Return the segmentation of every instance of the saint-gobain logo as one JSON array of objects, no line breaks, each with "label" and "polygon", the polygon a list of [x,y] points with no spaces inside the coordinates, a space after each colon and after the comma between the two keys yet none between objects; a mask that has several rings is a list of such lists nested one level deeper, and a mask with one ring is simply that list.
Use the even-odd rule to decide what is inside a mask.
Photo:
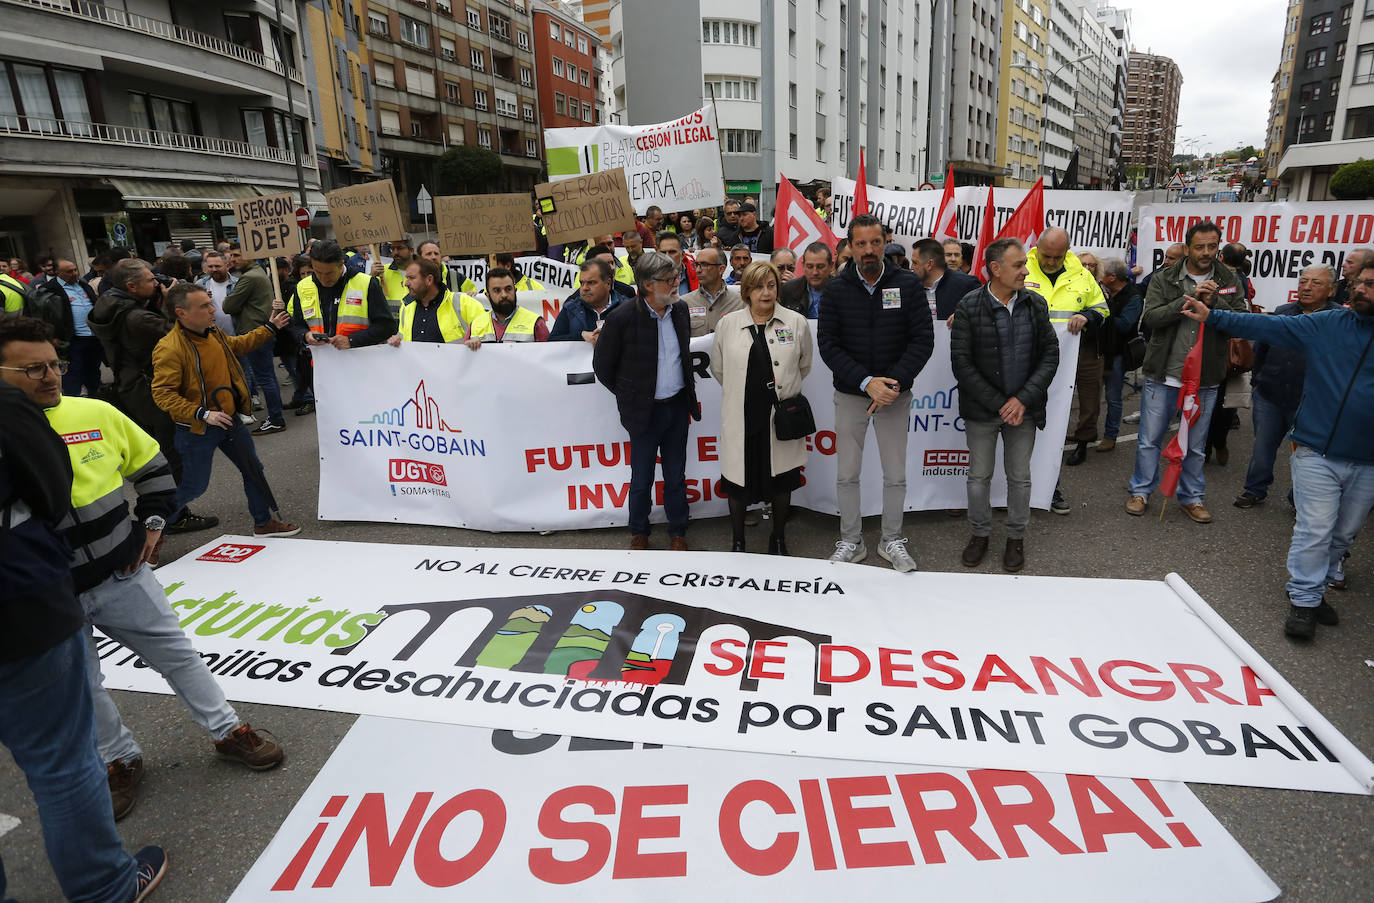
[{"label": "saint-gobain logo", "polygon": [[969,466],[969,454],[968,450],[950,449],[927,449],[924,453],[924,467],[954,466]]},{"label": "saint-gobain logo", "polygon": [[442,465],[429,463],[406,459],[389,459],[389,481],[394,482],[419,482],[443,486],[447,485],[445,472]]},{"label": "saint-gobain logo", "polygon": [[205,561],[229,563],[237,563],[245,560],[266,547],[262,545],[255,545],[223,543],[197,558],[196,561]]}]

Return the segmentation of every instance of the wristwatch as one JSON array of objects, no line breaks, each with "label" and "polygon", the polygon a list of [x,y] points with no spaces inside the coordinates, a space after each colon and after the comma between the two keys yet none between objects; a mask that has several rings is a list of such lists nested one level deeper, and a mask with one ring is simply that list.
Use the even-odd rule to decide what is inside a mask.
[{"label": "wristwatch", "polygon": [[144,524],[145,529],[149,532],[160,532],[164,530],[166,526],[166,519],[161,516],[153,515],[145,519]]}]

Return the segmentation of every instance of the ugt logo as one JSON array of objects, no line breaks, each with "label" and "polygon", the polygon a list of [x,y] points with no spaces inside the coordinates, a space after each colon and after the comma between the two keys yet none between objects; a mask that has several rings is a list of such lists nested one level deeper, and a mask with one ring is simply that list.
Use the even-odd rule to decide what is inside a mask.
[{"label": "ugt logo", "polygon": [[238,544],[224,543],[211,550],[197,557],[196,561],[204,561],[228,563],[237,563],[245,560],[263,549],[265,545]]},{"label": "ugt logo", "polygon": [[389,481],[394,482],[418,482],[442,486],[446,486],[446,476],[442,465],[429,463],[407,459],[389,459]]},{"label": "ugt logo", "polygon": [[[488,619],[454,661],[456,668],[483,666],[518,672],[558,675],[576,679],[649,684],[684,684],[697,650],[698,640],[707,630],[724,624],[744,630],[750,637],[746,647],[752,649],[757,641],[796,637],[811,643],[816,650],[833,639],[828,635],[619,590],[597,590],[554,594],[385,605],[377,609],[388,616],[379,624],[366,626],[366,635],[354,645],[335,650],[334,655],[349,655],[368,642],[380,625],[388,635],[397,629],[418,626],[393,657],[399,661],[409,660],[455,615],[474,610],[486,612]],[[741,690],[757,690],[757,679],[748,677],[748,669],[741,670]],[[830,686],[815,680],[814,693],[829,696]],[[444,632],[443,642],[452,642],[452,629]],[[413,617],[397,617],[412,614],[425,616],[418,624]]]}]

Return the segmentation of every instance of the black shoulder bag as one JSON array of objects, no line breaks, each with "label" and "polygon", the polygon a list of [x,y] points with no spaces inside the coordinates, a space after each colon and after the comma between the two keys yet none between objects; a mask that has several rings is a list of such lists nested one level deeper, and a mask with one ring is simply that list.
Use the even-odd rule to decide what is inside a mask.
[{"label": "black shoulder bag", "polygon": [[[774,376],[767,385],[773,401],[774,413],[774,430],[777,440],[784,441],[802,439],[816,431],[816,426],[812,410],[808,400],[801,393],[785,399],[779,398],[776,388],[776,375],[771,368],[771,352],[769,352],[770,372]],[[755,334],[755,341],[763,341],[763,335],[761,331]]]}]

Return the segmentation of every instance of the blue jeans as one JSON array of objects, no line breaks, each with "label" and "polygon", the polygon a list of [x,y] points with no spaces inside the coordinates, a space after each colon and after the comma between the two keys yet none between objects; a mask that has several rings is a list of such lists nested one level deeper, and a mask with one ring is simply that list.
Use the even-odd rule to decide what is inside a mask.
[{"label": "blue jeans", "polygon": [[[24,773],[38,808],[48,858],[66,899],[86,903],[125,903],[134,897],[135,861],[123,848],[114,824],[106,769],[97,752],[92,700],[85,672],[85,647],[81,631],[75,631],[69,638],[37,656],[0,664],[0,738]],[[0,899],[5,899],[6,879],[0,862]]]},{"label": "blue jeans", "polygon": [[250,372],[252,381],[262,392],[270,421],[279,424],[283,423],[283,413],[280,389],[275,372],[274,357],[274,342],[268,343],[242,356],[241,360],[247,365],[246,369]]},{"label": "blue jeans", "polygon": [[1305,446],[1299,446],[1290,459],[1297,516],[1287,561],[1290,579],[1286,587],[1294,606],[1313,607],[1320,605],[1329,578],[1334,576],[1339,564],[1374,505],[1374,466],[1328,458]]},{"label": "blue jeans", "polygon": [[1124,359],[1120,354],[1110,359],[1110,366],[1106,368],[1104,376],[1106,405],[1107,412],[1103,435],[1107,439],[1116,439],[1119,433],[1123,408],[1123,393],[1125,378]]},{"label": "blue jeans", "polygon": [[679,399],[654,403],[648,430],[643,434],[631,436],[631,479],[628,500],[629,527],[632,535],[650,535],[649,517],[653,502],[653,491],[656,459],[661,459],[663,479],[663,501],[670,537],[685,537],[688,520],[688,507],[685,483],[686,445],[690,418],[685,402]]},{"label": "blue jeans", "polygon": [[[1180,389],[1146,377],[1143,381],[1141,392],[1141,417],[1138,436],[1135,469],[1130,481],[1129,495],[1147,498],[1158,484],[1161,453],[1172,415],[1176,408]],[[1190,428],[1176,499],[1180,505],[1202,503],[1205,491],[1203,468],[1206,442],[1213,408],[1217,397],[1217,387],[1199,389],[1198,397],[1201,407],[1199,418]]]},{"label": "blue jeans", "polygon": [[79,396],[83,387],[89,397],[94,398],[98,396],[101,378],[101,366],[103,359],[103,351],[99,339],[94,336],[77,336],[72,337],[68,351],[69,370],[62,378],[62,394],[69,396]]},{"label": "blue jeans", "polygon": [[[262,470],[251,436],[245,426],[235,418],[230,430],[208,425],[202,434],[195,434],[188,428],[177,425],[174,445],[182,458],[182,475],[176,491],[177,518],[181,517],[189,503],[200,497],[207,490],[212,468],[214,451],[218,448],[235,463],[241,473],[249,510],[255,526],[264,526],[272,517],[268,500],[258,485]],[[232,434],[238,455],[231,454],[225,447]]]},{"label": "blue jeans", "polygon": [[1253,390],[1251,398],[1254,441],[1252,452],[1246,475],[1244,490],[1261,499],[1265,498],[1274,478],[1273,470],[1278,450],[1285,436],[1292,428],[1296,410],[1287,410],[1269,401],[1257,390]]}]

